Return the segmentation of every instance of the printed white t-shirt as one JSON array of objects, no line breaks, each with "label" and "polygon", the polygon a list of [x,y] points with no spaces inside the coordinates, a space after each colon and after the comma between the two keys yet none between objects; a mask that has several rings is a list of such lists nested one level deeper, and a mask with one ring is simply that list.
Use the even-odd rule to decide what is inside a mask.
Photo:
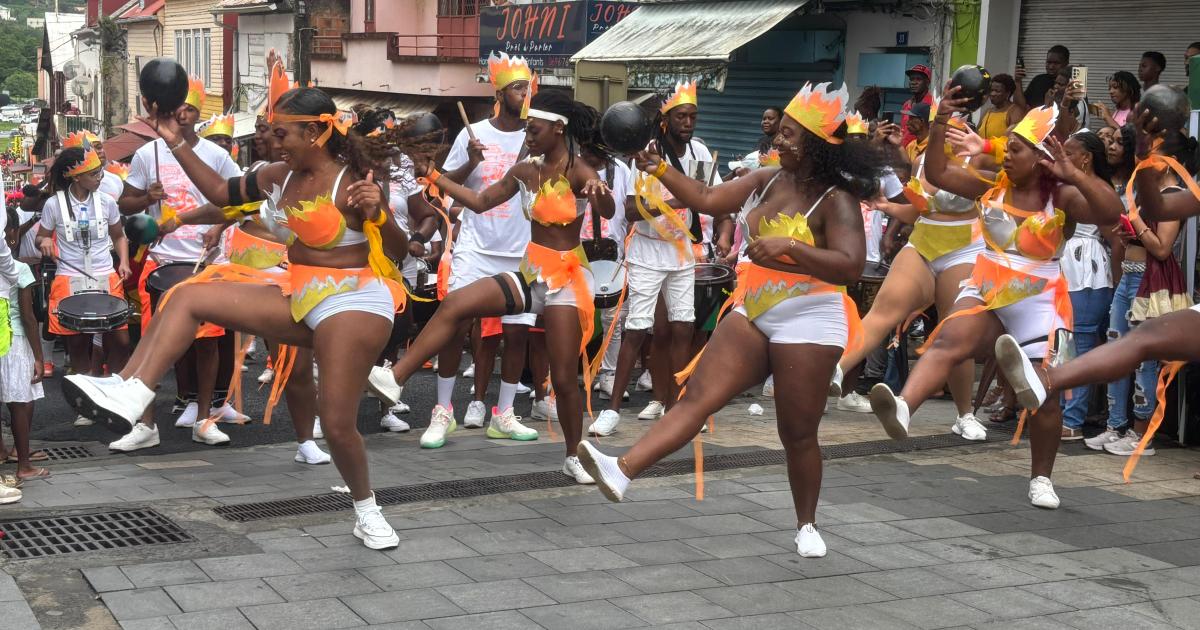
[{"label": "printed white t-shirt", "polygon": [[[164,141],[160,138],[141,146],[134,155],[126,182],[131,186],[144,191],[155,181],[155,152],[158,160],[158,180],[162,183],[165,195],[161,203],[168,204],[181,214],[197,208],[209,202],[188,177],[174,157]],[[183,225],[150,248],[150,252],[159,263],[200,260],[203,250],[203,237],[211,225]],[[202,137],[192,149],[200,159],[224,178],[237,177],[242,171],[225,150]],[[147,210],[156,220],[161,217],[161,204],[155,202]]]},{"label": "printed white t-shirt", "polygon": [[124,181],[117,175],[109,171],[105,170],[98,190],[111,196],[114,200],[120,198],[124,188]]},{"label": "printed white t-shirt", "polygon": [[[45,229],[54,233],[59,257],[65,264],[59,266],[56,273],[65,276],[84,276],[82,271],[90,268],[92,277],[101,278],[113,272],[112,243],[109,233],[110,226],[120,223],[120,214],[115,200],[106,193],[96,191],[83,200],[78,199],[68,190],[64,193],[74,215],[65,221],[59,203],[60,196],[56,194],[47,199],[44,205],[40,225]],[[80,224],[85,212],[88,220],[88,229],[86,234]]]},{"label": "printed white t-shirt", "polygon": [[[624,241],[628,228],[628,224],[625,218],[624,207],[625,191],[629,190],[630,186],[631,170],[627,165],[618,160],[613,160],[614,170],[611,189],[615,207],[613,218],[609,219],[601,218],[601,237],[610,238],[616,241],[619,256],[623,256]],[[593,233],[592,208],[589,202],[585,212],[584,220],[581,230],[581,239],[590,240],[594,238]],[[602,169],[597,172],[599,180],[607,183],[607,169]]]},{"label": "printed white t-shirt", "polygon": [[[462,211],[460,233],[454,247],[458,251],[473,251],[490,255],[520,258],[524,255],[530,236],[530,224],[522,211],[519,192],[507,201],[484,213],[467,210]],[[506,132],[496,129],[488,119],[470,125],[474,134],[486,147],[484,151],[485,160],[463,181],[466,187],[476,191],[480,191],[499,181],[517,161],[525,142],[525,130]],[[468,163],[467,145],[470,139],[467,130],[463,129],[457,136],[442,167],[443,172],[452,171]]]},{"label": "printed white t-shirt", "polygon": [[[390,207],[397,225],[405,234],[411,236],[412,232],[410,216],[408,209],[408,197],[420,191],[421,187],[415,177],[415,167],[408,155],[400,155],[399,166],[393,165],[390,170],[391,177],[388,190]],[[417,259],[410,255],[406,255],[402,263],[401,270],[404,277],[412,282],[418,274],[419,264]],[[434,242],[442,240],[440,231],[435,231],[429,241]],[[425,249],[428,253],[428,243]]]},{"label": "printed white t-shirt", "polygon": [[[681,232],[666,217],[656,216],[654,221],[676,240],[682,240],[687,251],[686,258],[681,261],[678,248],[671,242],[660,239],[657,231],[644,220],[634,223],[635,236],[631,239],[626,256],[629,263],[657,269],[674,271],[691,268],[696,264],[691,251],[690,234],[686,231]],[[691,172],[697,162],[713,163],[712,155],[706,146],[697,138],[689,140],[689,150],[678,160],[686,172]],[[712,218],[701,214],[701,224],[705,242],[712,242]],[[635,193],[635,183],[638,179],[648,177],[645,173],[637,172],[629,181],[626,194],[632,197]],[[685,227],[691,225],[691,210],[679,208],[676,212]],[[663,199],[668,202],[674,198],[670,191],[662,187]],[[719,175],[714,173],[712,182],[715,186],[722,181]]]}]

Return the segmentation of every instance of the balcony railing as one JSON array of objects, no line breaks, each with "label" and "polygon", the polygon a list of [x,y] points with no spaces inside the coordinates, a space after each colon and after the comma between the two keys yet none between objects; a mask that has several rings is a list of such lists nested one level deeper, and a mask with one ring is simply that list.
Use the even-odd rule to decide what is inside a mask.
[{"label": "balcony railing", "polygon": [[417,58],[461,60],[474,60],[478,58],[479,39],[477,31],[473,33],[402,34],[392,34],[389,43],[389,58],[396,60]]},{"label": "balcony railing", "polygon": [[315,55],[340,58],[344,58],[344,45],[341,35],[319,35],[312,37],[312,54]]}]

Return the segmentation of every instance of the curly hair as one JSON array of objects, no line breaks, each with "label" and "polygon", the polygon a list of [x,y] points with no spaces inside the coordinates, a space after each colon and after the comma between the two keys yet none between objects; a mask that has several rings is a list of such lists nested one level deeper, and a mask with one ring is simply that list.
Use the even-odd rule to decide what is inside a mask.
[{"label": "curly hair", "polygon": [[[811,178],[819,185],[837,187],[861,199],[868,199],[877,195],[880,189],[879,178],[886,164],[886,156],[878,146],[870,142],[842,142],[838,144],[827,142],[801,126],[800,143],[805,161],[812,164]],[[847,126],[843,123],[835,133],[835,138],[844,139]]]},{"label": "curly hair", "polygon": [[[342,161],[349,165],[357,177],[365,177],[368,172],[375,172],[377,178],[386,172],[382,167],[382,160],[368,152],[360,141],[360,134],[352,128],[346,135],[335,132],[331,134],[324,147],[334,159]],[[291,89],[280,96],[276,104],[277,108],[287,113],[308,116],[318,116],[322,114],[335,114],[338,110],[336,105],[328,94],[318,88],[300,87]]]},{"label": "curly hair", "polygon": [[1079,131],[1072,135],[1071,139],[1078,141],[1088,153],[1092,155],[1092,165],[1094,174],[1101,179],[1110,184],[1113,173],[1113,167],[1107,162],[1105,143],[1096,132],[1086,131]]},{"label": "curly hair", "polygon": [[1121,143],[1123,150],[1123,155],[1121,163],[1116,165],[1112,165],[1114,175],[1124,175],[1130,173],[1134,167],[1135,163],[1136,141],[1136,133],[1132,123],[1127,123],[1117,129],[1114,138]]},{"label": "curly hair", "polygon": [[1131,73],[1127,71],[1118,71],[1109,77],[1108,81],[1111,83],[1117,83],[1128,93],[1131,105],[1140,102],[1141,92],[1141,87],[1137,78]]}]

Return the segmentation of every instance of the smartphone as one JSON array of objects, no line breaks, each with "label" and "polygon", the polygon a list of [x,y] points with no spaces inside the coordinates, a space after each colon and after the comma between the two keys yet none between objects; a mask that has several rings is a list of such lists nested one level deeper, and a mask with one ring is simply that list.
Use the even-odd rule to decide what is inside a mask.
[{"label": "smartphone", "polygon": [[893,124],[895,117],[895,112],[884,112],[882,115],[882,121],[889,124]]},{"label": "smartphone", "polygon": [[1101,116],[1100,111],[1098,103],[1088,103],[1088,110],[1092,116]]},{"label": "smartphone", "polygon": [[1021,56],[1017,56],[1016,61],[1016,66],[1019,67],[1024,68],[1024,64],[1023,57]]},{"label": "smartphone", "polygon": [[1087,66],[1079,65],[1072,66],[1072,81],[1078,84],[1081,90],[1085,93],[1087,92]]}]

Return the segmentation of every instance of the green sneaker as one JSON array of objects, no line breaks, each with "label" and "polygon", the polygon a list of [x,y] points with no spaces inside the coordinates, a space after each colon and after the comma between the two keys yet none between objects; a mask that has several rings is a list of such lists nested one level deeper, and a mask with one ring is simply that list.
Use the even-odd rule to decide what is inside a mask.
[{"label": "green sneaker", "polygon": [[438,404],[433,410],[430,424],[420,439],[420,447],[432,449],[444,446],[447,434],[455,432],[456,422],[452,410]]},{"label": "green sneaker", "polygon": [[486,432],[487,438],[500,439],[510,439],[520,441],[528,441],[537,440],[539,435],[537,430],[525,426],[521,424],[511,408],[500,414],[497,408],[493,407],[491,419]]}]

